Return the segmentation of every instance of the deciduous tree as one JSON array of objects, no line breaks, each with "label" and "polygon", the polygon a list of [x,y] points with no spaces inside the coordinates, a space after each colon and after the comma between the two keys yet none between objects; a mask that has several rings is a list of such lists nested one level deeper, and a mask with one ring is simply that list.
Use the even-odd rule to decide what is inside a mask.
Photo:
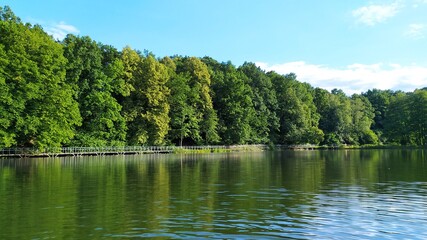
[{"label": "deciduous tree", "polygon": [[0,112],[1,116],[0,133],[0,147],[21,146],[32,146],[42,149],[48,147],[58,147],[69,142],[74,135],[75,127],[79,125],[81,121],[77,103],[73,98],[74,90],[65,82],[65,67],[67,62],[63,55],[63,47],[45,33],[41,27],[22,23],[19,18],[15,16],[9,7],[0,8],[0,30],[1,34],[0,41]]},{"label": "deciduous tree", "polygon": [[77,129],[77,133],[73,141],[73,145],[82,146],[95,146],[124,145],[126,136],[126,125],[124,117],[121,114],[122,107],[114,96],[116,94],[124,93],[124,82],[121,78],[123,74],[123,66],[118,58],[112,59],[106,53],[103,56],[102,45],[97,43],[88,37],[77,37],[73,35],[69,35],[63,40],[64,50],[64,55],[68,60],[67,69],[67,82],[72,85],[75,92],[75,99],[78,101],[83,122],[82,126]]}]

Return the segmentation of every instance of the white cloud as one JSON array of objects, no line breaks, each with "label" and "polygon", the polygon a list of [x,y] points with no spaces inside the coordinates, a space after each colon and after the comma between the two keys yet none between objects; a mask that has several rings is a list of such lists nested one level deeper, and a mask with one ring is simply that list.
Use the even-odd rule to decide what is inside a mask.
[{"label": "white cloud", "polygon": [[398,13],[401,6],[400,2],[397,2],[397,1],[387,5],[373,5],[373,4],[366,6],[361,7],[353,11],[352,12],[353,17],[357,18],[357,22],[370,26],[373,26],[377,24],[385,21],[390,18],[394,16]]},{"label": "white cloud", "polygon": [[43,27],[44,31],[53,36],[54,39],[59,40],[63,40],[66,36],[68,34],[77,34],[81,32],[74,26],[69,24],[68,24],[63,21],[57,22],[50,21],[46,21],[29,17],[31,18],[26,18],[25,21],[33,24],[37,24]]},{"label": "white cloud", "polygon": [[413,66],[402,66],[398,64],[374,64],[370,65],[362,64],[353,64],[340,69],[336,68],[331,68],[327,66],[309,64],[303,61],[272,65],[260,62],[255,63],[261,68],[267,71],[274,71],[280,74],[287,74],[292,72],[296,74],[299,81],[306,82],[315,87],[320,87],[330,91],[335,88],[343,90],[346,94],[361,93],[373,88],[386,90],[387,89],[408,91],[412,91],[417,88],[427,87],[427,67]]},{"label": "white cloud", "polygon": [[414,0],[414,2],[412,6],[415,8],[418,8],[420,5],[427,4],[427,0]]},{"label": "white cloud", "polygon": [[43,27],[46,32],[50,35],[52,35],[54,39],[61,40],[65,38],[67,34],[78,34],[80,31],[74,26],[67,24],[66,23],[61,21],[62,22],[57,23],[43,24]]},{"label": "white cloud", "polygon": [[407,31],[406,31],[404,35],[409,38],[419,40],[419,39],[423,39],[425,37],[425,33],[426,29],[427,28],[425,24],[410,24]]}]

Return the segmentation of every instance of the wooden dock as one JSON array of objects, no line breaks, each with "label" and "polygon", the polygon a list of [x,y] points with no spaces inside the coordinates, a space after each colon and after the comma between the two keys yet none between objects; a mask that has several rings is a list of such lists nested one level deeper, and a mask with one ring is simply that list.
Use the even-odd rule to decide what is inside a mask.
[{"label": "wooden dock", "polygon": [[[73,156],[77,157],[82,156],[92,156],[115,155],[127,155],[150,154],[190,153],[193,152],[227,152],[250,151],[260,151],[269,150],[271,146],[260,144],[255,145],[223,145],[201,146],[184,146],[180,147],[176,146],[131,146],[109,147],[73,147],[51,148],[47,148],[41,151],[41,150],[33,148],[8,148],[0,149],[0,158],[24,158],[47,157],[56,157]],[[274,148],[278,150],[308,150],[325,149],[325,147],[320,148],[316,145],[304,144],[306,145],[275,145]]]},{"label": "wooden dock", "polygon": [[265,150],[269,147],[265,145],[233,145],[229,146],[223,145],[214,145],[210,146],[184,146],[180,147],[174,146],[136,146],[114,147],[73,147],[51,148],[47,148],[41,151],[41,150],[33,148],[8,148],[0,149],[0,158],[28,158],[45,157],[84,156],[122,155],[154,154],[164,154],[184,152],[204,152],[231,151],[243,151],[253,149]]},{"label": "wooden dock", "polygon": [[137,146],[133,147],[75,147],[53,148],[48,148],[42,151],[37,149],[29,148],[16,148],[0,149],[0,157],[6,157],[11,158],[15,157],[19,158],[32,157],[53,157],[76,156],[92,156],[115,155],[125,155],[148,154],[163,154],[172,153],[176,151],[176,147],[168,146]]}]

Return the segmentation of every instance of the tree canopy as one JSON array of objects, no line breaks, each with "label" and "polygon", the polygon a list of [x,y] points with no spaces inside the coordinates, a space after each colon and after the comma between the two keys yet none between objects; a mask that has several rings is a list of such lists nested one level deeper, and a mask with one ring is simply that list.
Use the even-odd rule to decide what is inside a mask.
[{"label": "tree canopy", "polygon": [[219,62],[209,57],[172,56],[159,58],[147,51],[141,52],[128,47],[119,50],[112,46],[99,43],[86,36],[68,35],[63,41],[57,42],[43,30],[41,26],[24,23],[7,6],[0,9],[0,147],[34,147],[42,149],[48,147],[73,146],[160,145],[253,144],[315,144],[338,145],[388,144],[427,145],[427,87],[409,92],[373,89],[364,93],[347,96],[342,90],[336,89],[329,91],[300,82],[294,73],[281,75],[275,72],[266,72],[253,63],[248,62],[236,67],[230,62]]},{"label": "tree canopy", "polygon": [[1,117],[0,132],[0,147],[21,146],[32,146],[40,148],[51,146],[56,147],[67,143],[76,135],[76,128],[80,125],[82,120],[79,111],[78,104],[73,97],[74,93],[72,86],[66,80],[66,72],[67,60],[64,56],[63,46],[56,42],[37,25],[23,24],[8,7],[0,9],[0,30],[1,34],[0,41],[0,113]]}]

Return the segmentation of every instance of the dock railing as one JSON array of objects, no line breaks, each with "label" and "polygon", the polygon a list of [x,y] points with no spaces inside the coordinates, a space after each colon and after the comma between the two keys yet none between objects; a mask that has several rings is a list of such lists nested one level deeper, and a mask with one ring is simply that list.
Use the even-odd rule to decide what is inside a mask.
[{"label": "dock railing", "polygon": [[[0,157],[40,157],[73,156],[96,155],[119,155],[142,154],[180,153],[184,152],[217,152],[226,151],[230,152],[239,151],[261,151],[270,149],[271,146],[263,144],[252,144],[248,145],[218,145],[196,146],[116,146],[94,147],[47,147],[42,150],[35,148],[4,148],[0,149]],[[306,144],[304,145],[275,145],[275,149],[292,149],[297,150],[301,149],[308,150],[316,149],[315,145]]]},{"label": "dock railing", "polygon": [[268,145],[208,145],[206,146],[117,146],[95,147],[56,147],[52,148],[48,147],[42,150],[35,148],[6,148],[0,149],[0,157],[39,157],[62,156],[72,156],[95,155],[113,155],[142,154],[165,153],[171,153],[183,151],[186,152],[199,151],[214,152],[220,150],[238,151],[240,150],[253,149],[257,148],[261,150],[267,149]]}]

